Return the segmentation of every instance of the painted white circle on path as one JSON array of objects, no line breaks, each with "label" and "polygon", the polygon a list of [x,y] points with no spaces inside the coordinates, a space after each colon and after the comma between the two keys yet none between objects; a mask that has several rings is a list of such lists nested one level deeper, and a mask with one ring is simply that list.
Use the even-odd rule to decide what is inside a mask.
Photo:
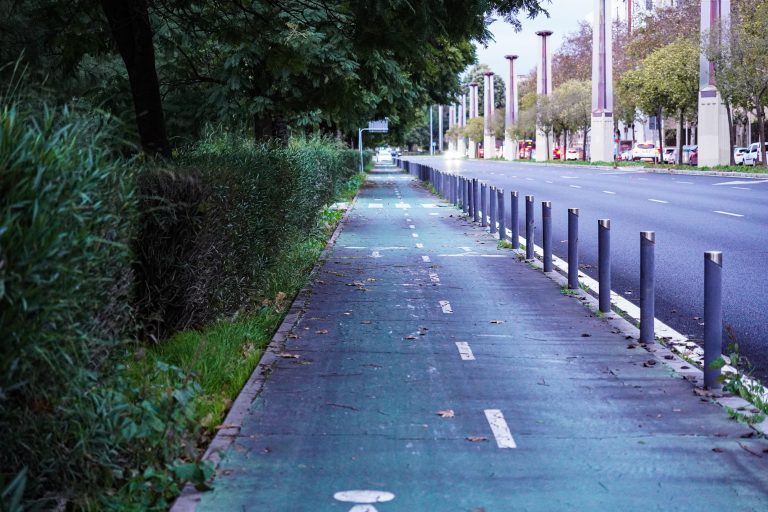
[{"label": "painted white circle on path", "polygon": [[347,491],[341,491],[334,494],[334,497],[337,501],[364,504],[380,503],[392,501],[396,496],[392,493],[384,491],[368,490],[351,490]]}]

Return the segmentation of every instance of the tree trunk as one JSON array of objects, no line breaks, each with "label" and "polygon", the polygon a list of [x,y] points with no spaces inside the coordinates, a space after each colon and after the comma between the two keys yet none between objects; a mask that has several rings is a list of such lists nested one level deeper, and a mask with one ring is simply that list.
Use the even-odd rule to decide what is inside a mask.
[{"label": "tree trunk", "polygon": [[170,147],[167,136],[158,79],[156,71],[152,32],[146,0],[101,0],[102,9],[106,15],[114,41],[123,60],[127,71],[133,100],[138,130],[143,150],[150,155],[170,156]]},{"label": "tree trunk", "polygon": [[584,128],[583,131],[583,135],[582,156],[582,160],[586,162],[587,156],[586,152],[587,136],[588,132],[586,128]]},{"label": "tree trunk", "polygon": [[759,150],[761,155],[762,161],[762,165],[766,166],[765,134],[764,113],[764,107],[758,97],[758,101],[756,103],[757,116],[758,120],[759,144]]},{"label": "tree trunk", "polygon": [[680,110],[679,127],[679,131],[677,153],[677,161],[678,165],[683,165],[683,138],[682,133],[684,129],[684,123],[685,125],[684,116],[684,111]]},{"label": "tree trunk", "polygon": [[[663,150],[664,141],[663,136],[662,119],[663,111],[662,107],[659,107],[657,114],[657,128],[659,139],[659,148],[662,152]],[[658,158],[653,161],[657,162]]]},{"label": "tree trunk", "polygon": [[729,135],[729,143],[730,141],[729,150],[729,162],[731,166],[735,166],[734,148],[736,144],[736,128],[733,122],[731,106],[730,102],[726,101],[724,103],[726,109],[727,115]]}]

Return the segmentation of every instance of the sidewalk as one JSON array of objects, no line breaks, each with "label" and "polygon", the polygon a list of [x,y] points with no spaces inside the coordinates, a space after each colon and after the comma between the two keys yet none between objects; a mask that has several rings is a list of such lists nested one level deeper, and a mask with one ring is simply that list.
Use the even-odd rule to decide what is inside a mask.
[{"label": "sidewalk", "polygon": [[252,403],[235,440],[223,456],[212,491],[202,495],[198,511],[466,511],[721,510],[768,510],[768,442],[728,417],[723,408],[695,394],[692,385],[661,364],[644,365],[651,357],[571,298],[561,294],[557,285],[506,250],[498,250],[494,239],[423,189],[407,173],[379,168],[364,188],[312,285],[310,298],[284,346],[271,348],[275,358],[264,387]]}]

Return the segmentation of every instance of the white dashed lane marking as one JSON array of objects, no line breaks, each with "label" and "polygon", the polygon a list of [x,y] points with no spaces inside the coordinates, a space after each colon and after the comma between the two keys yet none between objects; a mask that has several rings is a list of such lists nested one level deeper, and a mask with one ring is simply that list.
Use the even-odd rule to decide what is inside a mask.
[{"label": "white dashed lane marking", "polygon": [[430,280],[434,283],[439,283],[440,281],[438,274],[434,272],[429,272]]},{"label": "white dashed lane marking", "polygon": [[373,251],[371,255],[372,258],[381,258],[381,255],[379,251]]},{"label": "white dashed lane marking", "polygon": [[412,237],[414,238],[418,238],[420,236],[416,233],[412,233]]},{"label": "white dashed lane marking", "polygon": [[412,229],[416,229],[415,225],[409,225],[409,228]]},{"label": "white dashed lane marking", "polygon": [[415,244],[416,248],[423,248],[423,244],[421,243],[417,243]]},{"label": "white dashed lane marking", "polygon": [[743,187],[732,187],[733,189],[744,190],[751,190],[751,188]]},{"label": "white dashed lane marking", "polygon": [[575,188],[582,188],[581,186],[577,185],[570,185],[570,187]]},{"label": "white dashed lane marking", "polygon": [[468,343],[464,342],[455,342],[460,356],[462,360],[467,361],[471,361],[476,359]]},{"label": "white dashed lane marking", "polygon": [[602,192],[606,194],[615,195],[616,193],[616,192],[605,190]]},{"label": "white dashed lane marking", "polygon": [[488,409],[484,411],[487,420],[493,433],[499,448],[516,448],[517,446],[501,411],[497,409]]},{"label": "white dashed lane marking", "polygon": [[440,300],[439,303],[442,310],[444,314],[452,314],[453,312],[452,308],[449,301],[445,300]]},{"label": "white dashed lane marking", "polygon": [[429,256],[423,255],[424,256],[421,256],[423,262],[431,262],[431,260]]},{"label": "white dashed lane marking", "polygon": [[377,208],[383,208],[383,204],[377,203],[370,203],[368,207],[368,208],[372,209]]},{"label": "white dashed lane marking", "polygon": [[655,199],[648,199],[648,201],[663,204],[668,204],[668,201],[661,200]]},{"label": "white dashed lane marking", "polygon": [[722,211],[714,211],[714,213],[716,213],[728,216],[739,217],[744,217],[744,215],[730,212]]}]

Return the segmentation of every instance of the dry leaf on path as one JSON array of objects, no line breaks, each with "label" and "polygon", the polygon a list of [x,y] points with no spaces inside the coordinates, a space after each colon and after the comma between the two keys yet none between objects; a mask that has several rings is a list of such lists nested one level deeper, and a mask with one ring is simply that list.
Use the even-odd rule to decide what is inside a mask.
[{"label": "dry leaf on path", "polygon": [[483,436],[469,436],[465,438],[467,441],[474,442],[479,442],[488,441],[488,438]]},{"label": "dry leaf on path", "polygon": [[453,410],[449,409],[447,410],[441,410],[436,412],[437,415],[444,418],[453,418],[455,415]]},{"label": "dry leaf on path", "polygon": [[282,353],[278,353],[277,356],[283,358],[296,359],[300,358],[300,355],[291,353],[281,352]]},{"label": "dry leaf on path", "polygon": [[322,329],[315,331],[315,334],[326,334],[328,333],[328,329]]},{"label": "dry leaf on path", "polygon": [[502,324],[506,322],[503,320],[491,320],[490,323],[493,324]]},{"label": "dry leaf on path", "polygon": [[240,424],[233,424],[223,423],[225,424],[221,424],[214,427],[215,430],[219,430],[233,428],[240,428]]}]

